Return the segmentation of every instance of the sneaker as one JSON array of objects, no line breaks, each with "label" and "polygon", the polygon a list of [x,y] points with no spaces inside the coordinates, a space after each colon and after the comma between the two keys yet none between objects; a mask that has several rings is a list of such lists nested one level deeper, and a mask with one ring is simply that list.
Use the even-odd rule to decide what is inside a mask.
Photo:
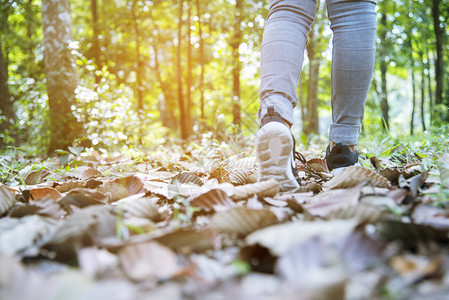
[{"label": "sneaker", "polygon": [[261,126],[256,137],[256,152],[259,169],[258,181],[263,181],[271,179],[277,180],[280,184],[280,192],[292,192],[298,190],[300,186],[300,182],[294,156],[295,141],[293,136],[290,131],[289,127],[285,124],[281,116],[274,112],[274,107],[268,107],[268,114],[262,119]]},{"label": "sneaker", "polygon": [[356,165],[358,162],[358,151],[352,151],[348,146],[337,143],[330,152],[330,144],[326,149],[326,155],[325,159],[328,167],[331,172],[335,175],[344,168],[350,166]]}]

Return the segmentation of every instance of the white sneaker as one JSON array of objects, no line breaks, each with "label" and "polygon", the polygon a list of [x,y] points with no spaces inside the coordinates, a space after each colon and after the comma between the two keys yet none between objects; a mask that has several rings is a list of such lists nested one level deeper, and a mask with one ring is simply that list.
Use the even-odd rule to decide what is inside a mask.
[{"label": "white sneaker", "polygon": [[258,181],[264,181],[270,179],[276,179],[280,184],[280,192],[293,192],[299,189],[300,187],[296,164],[294,158],[294,139],[287,125],[283,123],[282,118],[278,121],[276,116],[275,118],[262,125],[257,134],[256,139],[256,152],[259,169]]}]

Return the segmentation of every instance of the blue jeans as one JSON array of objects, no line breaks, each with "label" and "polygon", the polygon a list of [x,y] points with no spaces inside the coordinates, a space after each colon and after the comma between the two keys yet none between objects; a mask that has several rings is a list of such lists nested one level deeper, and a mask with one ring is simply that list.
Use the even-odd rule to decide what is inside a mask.
[{"label": "blue jeans", "polygon": [[[329,139],[334,142],[346,145],[353,145],[357,143],[364,112],[364,108],[374,67],[377,23],[375,8],[376,0],[355,1],[341,0],[326,0],[327,10],[333,33],[332,68],[331,79],[332,83],[331,90],[332,122],[330,126]],[[267,112],[267,107],[272,106],[288,123],[293,124],[293,109],[298,103],[296,90],[303,62],[304,53],[307,41],[307,36],[316,13],[317,7],[317,0],[272,0],[263,35],[260,66],[261,82],[259,94],[260,100],[260,107],[258,117],[260,121]]]}]

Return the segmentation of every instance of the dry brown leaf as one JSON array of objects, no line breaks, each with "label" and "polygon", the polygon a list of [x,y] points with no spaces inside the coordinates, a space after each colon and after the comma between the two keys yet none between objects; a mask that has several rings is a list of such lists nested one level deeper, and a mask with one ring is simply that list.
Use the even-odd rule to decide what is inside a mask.
[{"label": "dry brown leaf", "polygon": [[259,197],[274,197],[278,193],[279,189],[279,183],[274,179],[270,179],[270,180],[249,184],[244,185],[235,187],[232,197],[233,200],[239,200],[246,199],[256,194]]},{"label": "dry brown leaf", "polygon": [[30,194],[32,198],[32,200],[36,201],[42,199],[50,199],[54,201],[57,201],[63,197],[61,193],[57,190],[53,188],[48,187],[45,187],[41,188],[34,188],[30,190]]},{"label": "dry brown leaf", "polygon": [[412,218],[415,223],[427,225],[439,229],[444,229],[449,230],[449,209],[443,209],[428,205],[422,204],[413,209]]},{"label": "dry brown leaf", "polygon": [[79,178],[84,181],[92,178],[100,176],[102,174],[98,170],[90,167],[84,166],[79,166],[74,172],[74,173],[79,174]]},{"label": "dry brown leaf", "polygon": [[50,172],[49,171],[44,169],[44,170],[37,171],[33,171],[27,174],[25,178],[24,179],[26,185],[35,185],[40,183],[44,178],[50,174]]},{"label": "dry brown leaf", "polygon": [[123,177],[115,179],[113,182],[117,183],[127,188],[129,195],[132,195],[144,192],[144,187],[141,179],[136,176],[132,175],[132,176]]},{"label": "dry brown leaf", "polygon": [[0,216],[7,212],[14,204],[15,202],[15,197],[13,193],[5,186],[2,184],[0,184]]},{"label": "dry brown leaf", "polygon": [[94,244],[101,244],[108,239],[115,239],[116,235],[116,227],[117,219],[115,209],[111,207],[103,205],[96,205],[83,208],[73,214],[68,216],[58,227],[55,233],[45,246],[46,249],[55,252],[57,259],[68,260],[76,256],[77,249],[84,246],[90,246]]},{"label": "dry brown leaf", "polygon": [[368,182],[372,185],[379,187],[390,187],[391,183],[384,177],[366,168],[358,166],[352,166],[344,169],[337,175],[329,181],[322,186],[332,189],[353,187],[362,183]]},{"label": "dry brown leaf", "polygon": [[307,161],[307,165],[312,169],[317,172],[324,172],[328,173],[330,172],[328,168],[327,163],[325,159],[317,158],[315,158]]},{"label": "dry brown leaf", "polygon": [[241,158],[240,156],[242,155],[238,154],[223,161],[223,165],[225,165],[227,169],[228,168],[233,170],[240,169],[245,169],[250,170],[255,168],[257,162],[256,157],[245,157]]},{"label": "dry brown leaf", "polygon": [[278,259],[276,267],[277,272],[286,280],[290,288],[307,295],[306,299],[345,299],[345,283],[348,275],[341,261],[335,252],[327,245],[317,238],[312,238],[302,243],[296,245]]},{"label": "dry brown leaf", "polygon": [[335,219],[356,219],[359,223],[364,224],[369,223],[367,224],[372,224],[386,219],[387,215],[379,208],[377,206],[366,203],[362,203],[355,206],[352,206],[335,210],[326,215],[326,219],[330,220]]},{"label": "dry brown leaf", "polygon": [[70,191],[74,189],[83,188],[84,188],[83,184],[81,182],[75,181],[70,181],[63,183],[60,185],[55,187],[55,189],[61,193],[69,192]]},{"label": "dry brown leaf", "polygon": [[327,243],[331,243],[346,237],[353,232],[358,223],[354,220],[331,220],[329,221],[315,221],[311,222],[299,221],[282,224],[274,225],[256,231],[247,236],[245,239],[247,245],[253,245],[258,244],[269,249],[272,254],[277,256],[281,256],[288,252],[292,247],[305,241],[313,237],[318,236]]},{"label": "dry brown leaf", "polygon": [[154,277],[161,279],[167,279],[173,276],[180,271],[177,261],[177,258],[175,253],[167,247],[163,246],[156,242],[147,242],[145,243],[133,244],[125,246],[124,248],[120,250],[119,255],[120,262],[124,270],[128,277],[134,280],[141,280]]},{"label": "dry brown leaf", "polygon": [[203,252],[209,249],[213,249],[213,244],[209,236],[200,231],[193,229],[180,229],[155,238],[154,240],[163,245],[170,248],[175,251],[179,251],[184,253],[197,252]]},{"label": "dry brown leaf", "polygon": [[[234,185],[243,185],[248,183],[248,178],[252,173],[250,170],[238,169],[234,170],[232,170],[222,179],[226,182],[232,183]],[[251,177],[250,180],[252,180]]]},{"label": "dry brown leaf", "polygon": [[236,206],[235,202],[233,202],[231,198],[227,195],[227,193],[222,190],[218,189],[213,189],[193,199],[190,203],[191,206],[200,208],[206,211],[213,211],[215,206],[219,206],[231,208]]},{"label": "dry brown leaf", "polygon": [[157,222],[161,220],[161,216],[158,210],[158,206],[156,204],[158,198],[152,197],[144,197],[145,193],[140,193],[142,194],[138,194],[119,200],[113,204],[116,205],[123,208],[123,209],[128,215],[141,218],[146,218],[151,220]]},{"label": "dry brown leaf", "polygon": [[172,183],[176,182],[174,181],[181,183],[189,183],[194,184],[199,186],[203,185],[203,182],[200,177],[188,172],[183,172],[174,176],[171,182]]},{"label": "dry brown leaf", "polygon": [[404,278],[411,282],[415,282],[420,279],[426,277],[430,276],[435,275],[444,267],[444,257],[440,255],[432,258],[416,255],[410,254],[406,254],[401,256],[396,256],[391,259],[390,262],[391,267]]},{"label": "dry brown leaf", "polygon": [[[6,217],[0,219],[0,253],[10,256],[20,256],[28,254],[37,256],[39,247],[49,240],[56,228],[57,224],[55,220],[35,215],[32,216],[26,216],[19,219]],[[31,251],[31,253],[25,253]]]},{"label": "dry brown leaf", "polygon": [[345,262],[345,264],[351,271],[355,272],[366,269],[382,259],[382,255],[386,247],[386,244],[368,235],[363,231],[357,230],[342,241],[337,247],[341,256]]},{"label": "dry brown leaf", "polygon": [[226,232],[236,234],[240,236],[244,236],[254,231],[272,224],[277,223],[278,220],[274,213],[267,209],[251,209],[243,207],[236,207],[228,210],[216,213],[211,220],[211,227],[220,232]]},{"label": "dry brown leaf", "polygon": [[119,200],[130,196],[129,189],[128,191],[127,187],[119,183],[115,182],[108,182],[98,188],[97,187],[97,192],[101,194],[103,194],[108,198],[107,203],[112,203]]},{"label": "dry brown leaf", "polygon": [[57,202],[61,207],[65,208],[70,205],[74,205],[81,208],[86,206],[93,205],[104,204],[108,202],[108,196],[104,194],[99,192],[95,192],[87,189],[76,189],[72,190]]},{"label": "dry brown leaf", "polygon": [[332,211],[349,207],[357,204],[360,196],[361,190],[361,185],[352,188],[336,192],[332,191],[317,195],[312,199],[310,203],[302,204],[312,215],[324,216],[328,214]]},{"label": "dry brown leaf", "polygon": [[80,267],[84,274],[91,276],[98,276],[106,273],[111,271],[118,266],[119,262],[117,256],[103,249],[99,249],[95,247],[87,247],[80,250],[78,254],[78,260]]}]

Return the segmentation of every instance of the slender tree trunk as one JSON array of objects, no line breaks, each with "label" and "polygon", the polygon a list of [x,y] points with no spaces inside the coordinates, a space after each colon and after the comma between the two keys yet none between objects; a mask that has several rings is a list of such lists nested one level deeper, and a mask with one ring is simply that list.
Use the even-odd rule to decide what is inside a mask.
[{"label": "slender tree trunk", "polygon": [[431,69],[430,56],[428,51],[427,48],[425,48],[427,60],[426,67],[428,71],[427,74],[427,80],[428,84],[427,86],[428,90],[429,104],[428,102],[429,108],[430,122],[430,126],[432,126],[434,119],[434,101],[432,89]]},{"label": "slender tree trunk", "polygon": [[0,149],[2,149],[6,146],[7,142],[4,138],[5,136],[1,133],[5,133],[10,134],[9,129],[11,124],[15,123],[16,117],[13,108],[13,104],[9,90],[8,83],[7,85],[8,78],[7,65],[3,55],[1,40],[0,42]]},{"label": "slender tree trunk", "polygon": [[[98,69],[101,69],[100,53],[99,32],[98,11],[97,4],[97,0],[91,0],[92,20],[93,36],[92,49],[94,60],[95,63]],[[95,74],[95,81],[97,84],[100,83],[101,78],[100,76]]]},{"label": "slender tree trunk", "polygon": [[435,104],[438,105],[443,103],[442,95],[443,89],[443,74],[444,70],[443,59],[443,36],[444,32],[440,26],[440,0],[433,0],[432,12],[433,20],[434,30],[436,41],[436,49],[435,72],[435,80],[436,84],[435,95]]},{"label": "slender tree trunk", "polygon": [[414,64],[413,57],[411,60],[412,64],[411,67],[411,71],[412,97],[412,108],[411,112],[410,131],[410,135],[413,135],[414,133],[414,120],[415,112],[416,94],[415,79]]},{"label": "slender tree trunk", "polygon": [[69,47],[69,43],[73,38],[71,31],[71,24],[68,0],[43,0],[42,5],[42,10],[44,41],[44,55],[45,71],[47,82],[47,89],[50,113],[49,117],[50,121],[50,143],[48,149],[48,153],[52,153],[55,149],[65,149],[72,144],[74,138],[80,134],[82,130],[81,126],[77,122],[71,110],[71,106],[75,103],[75,95],[74,91],[78,84],[78,74]]},{"label": "slender tree trunk", "polygon": [[137,111],[139,118],[143,119],[143,92],[142,79],[143,75],[142,66],[142,60],[140,51],[141,41],[141,36],[137,21],[136,8],[136,4],[137,0],[133,0],[131,9],[135,35],[136,39],[136,82],[137,102],[138,100],[137,107]]},{"label": "slender tree trunk", "polygon": [[420,51],[421,69],[421,101],[420,105],[421,119],[421,123],[423,132],[426,131],[425,112],[425,65],[423,61],[423,53],[421,52]]},{"label": "slender tree trunk", "polygon": [[233,65],[233,123],[240,129],[241,122],[240,99],[240,70],[241,66],[240,62],[239,47],[241,43],[242,36],[241,27],[242,16],[243,12],[242,5],[242,0],[236,0],[235,7],[234,32],[231,44],[232,47]]},{"label": "slender tree trunk", "polygon": [[205,119],[204,112],[204,71],[205,67],[204,52],[204,43],[202,29],[201,13],[199,0],[196,0],[196,6],[198,18],[198,28],[199,40],[200,60],[200,64],[201,68],[200,75],[199,89],[200,95],[200,101],[201,119]]},{"label": "slender tree trunk", "polygon": [[[381,109],[383,122],[382,125],[384,129],[389,129],[389,106],[388,102],[387,79],[387,68],[388,64],[385,51],[381,46],[380,57],[381,87]],[[380,37],[381,43],[385,43],[386,39],[387,27],[386,29],[387,21],[387,17],[385,12],[383,12],[381,18],[381,30]]]},{"label": "slender tree trunk", "polygon": [[186,120],[186,115],[185,111],[183,95],[182,78],[181,58],[182,36],[182,22],[183,8],[184,0],[179,0],[179,9],[178,32],[178,37],[177,60],[177,73],[178,95],[178,103],[180,111],[180,121],[181,137],[183,140],[187,140],[189,136],[188,135],[187,125]]},{"label": "slender tree trunk", "polygon": [[177,127],[176,119],[174,113],[174,106],[175,108],[174,100],[175,98],[172,92],[172,88],[169,83],[162,78],[161,72],[159,64],[159,57],[158,53],[157,42],[152,44],[154,50],[155,68],[156,75],[162,92],[163,98],[159,102],[160,117],[162,122],[164,126],[171,129],[176,130],[178,126]]},{"label": "slender tree trunk", "polygon": [[383,124],[382,124],[385,129],[389,129],[389,106],[388,101],[387,80],[387,62],[383,61],[380,63],[381,77],[381,109],[383,121]]},{"label": "slender tree trunk", "polygon": [[192,133],[192,116],[191,118],[192,110],[192,59],[191,30],[191,0],[188,0],[188,15],[187,26],[188,30],[187,37],[187,66],[188,70],[187,77],[187,96],[186,119],[188,133],[189,137]]}]

